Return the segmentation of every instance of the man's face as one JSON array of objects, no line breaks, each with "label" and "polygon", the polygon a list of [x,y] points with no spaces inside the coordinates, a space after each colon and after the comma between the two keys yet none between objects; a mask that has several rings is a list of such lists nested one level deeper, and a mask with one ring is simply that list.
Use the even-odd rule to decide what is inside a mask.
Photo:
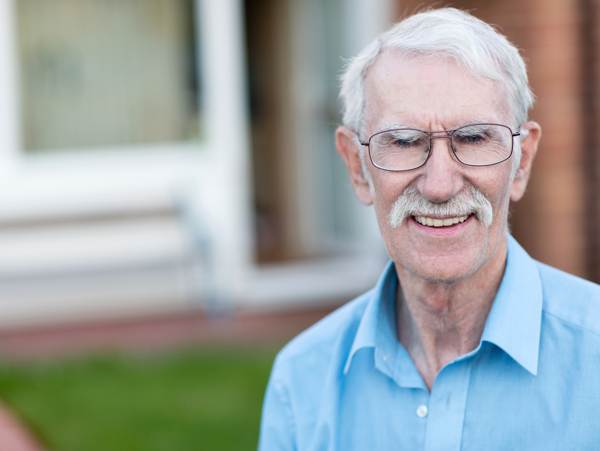
[{"label": "man's face", "polygon": [[[370,193],[380,228],[389,253],[394,261],[409,272],[427,280],[453,282],[470,276],[493,257],[506,230],[508,207],[512,186],[511,171],[512,159],[496,165],[484,167],[470,167],[462,164],[452,155],[448,139],[434,139],[428,161],[420,168],[403,172],[391,172],[375,168],[367,157],[367,165],[372,181]],[[506,103],[501,90],[496,84],[479,80],[463,72],[456,63],[449,61],[406,58],[395,52],[389,51],[383,54],[369,71],[366,81],[366,134],[362,140],[383,129],[398,126],[431,131],[451,130],[472,123],[491,123],[509,125]],[[464,222],[445,227],[436,227],[419,224],[413,216],[394,227],[390,222],[390,211],[397,200],[407,188],[430,202],[442,203],[476,189],[490,201],[493,214],[492,224],[487,227],[477,215],[472,215]]]}]

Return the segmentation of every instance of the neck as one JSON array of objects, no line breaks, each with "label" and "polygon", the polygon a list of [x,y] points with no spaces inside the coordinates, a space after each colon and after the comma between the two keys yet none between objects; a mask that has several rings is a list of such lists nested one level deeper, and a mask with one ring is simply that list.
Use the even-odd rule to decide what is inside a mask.
[{"label": "neck", "polygon": [[502,279],[506,262],[507,249],[506,238],[503,238],[491,259],[470,276],[457,282],[449,283],[435,282],[424,280],[396,265],[401,288],[397,292],[397,323],[399,340],[409,353],[430,391],[436,376],[444,366],[458,357],[475,349],[479,344],[487,318]]}]

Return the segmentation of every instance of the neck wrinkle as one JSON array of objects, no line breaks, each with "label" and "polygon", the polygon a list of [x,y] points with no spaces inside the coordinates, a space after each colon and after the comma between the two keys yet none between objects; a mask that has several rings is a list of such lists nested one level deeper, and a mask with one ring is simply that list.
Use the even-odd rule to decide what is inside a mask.
[{"label": "neck wrinkle", "polygon": [[450,284],[412,280],[417,277],[400,268],[396,268],[399,281],[396,297],[397,334],[399,342],[405,347],[430,391],[437,374],[444,366],[461,356],[476,349],[480,342],[487,319],[503,276],[506,263],[506,252],[504,252],[500,263],[490,261],[490,267],[480,269],[481,274],[474,274],[466,279]]}]

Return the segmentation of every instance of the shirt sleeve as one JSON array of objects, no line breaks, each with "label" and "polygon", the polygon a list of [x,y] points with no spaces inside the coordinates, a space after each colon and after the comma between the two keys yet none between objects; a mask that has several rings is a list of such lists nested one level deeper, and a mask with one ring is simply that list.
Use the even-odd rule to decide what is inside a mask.
[{"label": "shirt sleeve", "polygon": [[271,375],[264,400],[260,432],[259,445],[258,447],[259,451],[296,451],[297,449],[295,442],[295,430],[291,406],[289,401],[289,397],[282,383],[278,380],[276,366],[275,366]]}]

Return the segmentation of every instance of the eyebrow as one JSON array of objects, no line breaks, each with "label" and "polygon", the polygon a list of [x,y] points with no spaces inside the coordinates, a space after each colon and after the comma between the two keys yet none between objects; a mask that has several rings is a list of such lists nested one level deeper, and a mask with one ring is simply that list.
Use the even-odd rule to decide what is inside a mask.
[{"label": "eyebrow", "polygon": [[[413,129],[425,131],[429,131],[414,125],[403,124],[395,122],[391,122],[384,125],[377,133],[397,129]],[[469,120],[460,123],[460,124],[446,130],[454,130],[466,126],[477,124],[481,124],[498,123],[489,119],[480,118],[472,118]]]},{"label": "eyebrow", "polygon": [[417,129],[421,130],[417,127],[393,122],[387,124],[381,128],[378,132],[389,131],[389,130],[400,129],[407,129],[405,128],[412,129]]}]

